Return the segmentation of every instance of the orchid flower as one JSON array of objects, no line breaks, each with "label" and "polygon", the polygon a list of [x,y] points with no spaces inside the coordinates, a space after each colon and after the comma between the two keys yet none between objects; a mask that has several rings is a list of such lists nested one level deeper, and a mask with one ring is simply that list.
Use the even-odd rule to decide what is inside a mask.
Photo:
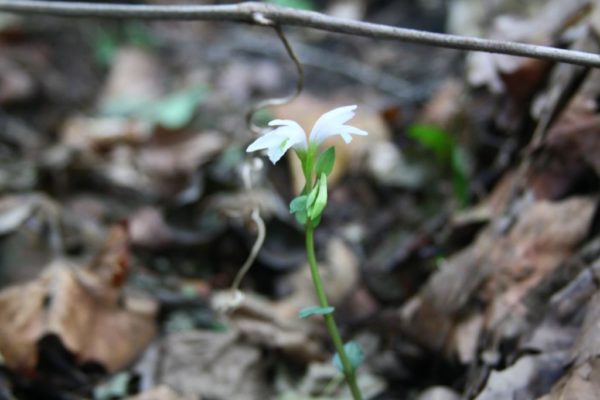
[{"label": "orchid flower", "polygon": [[332,173],[336,156],[335,145],[321,151],[319,146],[328,138],[339,134],[346,143],[352,142],[352,135],[367,135],[366,131],[345,124],[355,115],[356,104],[337,108],[325,113],[317,120],[308,136],[301,126],[296,121],[276,119],[268,124],[274,129],[261,136],[248,146],[247,152],[265,150],[273,165],[292,147],[300,160],[305,180],[305,184],[301,193],[290,202],[289,208],[298,223],[305,227],[307,257],[319,305],[306,307],[299,311],[300,319],[318,315],[325,319],[327,329],[332,339],[336,352],[332,362],[345,376],[354,400],[361,400],[362,396],[356,380],[356,370],[362,361],[363,355],[362,351],[356,343],[351,342],[343,344],[333,315],[335,308],[329,305],[317,264],[314,246],[314,229],[319,225],[328,200],[328,177]]},{"label": "orchid flower", "polygon": [[336,108],[322,115],[316,122],[313,127],[307,141],[307,135],[300,125],[294,121],[277,119],[269,122],[269,126],[275,127],[274,129],[255,140],[247,149],[247,152],[251,152],[266,149],[270,161],[274,164],[284,155],[287,150],[293,148],[299,152],[305,152],[310,149],[315,149],[326,139],[335,135],[340,135],[346,143],[350,143],[352,139],[352,134],[364,136],[368,134],[367,132],[349,125],[345,125],[355,114],[356,105],[352,105]]}]

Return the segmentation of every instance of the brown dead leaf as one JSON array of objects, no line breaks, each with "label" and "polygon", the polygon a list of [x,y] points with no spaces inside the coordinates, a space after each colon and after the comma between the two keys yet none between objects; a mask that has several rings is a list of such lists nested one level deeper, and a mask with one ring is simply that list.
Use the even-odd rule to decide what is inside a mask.
[{"label": "brown dead leaf", "polygon": [[0,104],[4,105],[13,102],[20,102],[31,99],[37,88],[36,82],[32,76],[25,71],[22,67],[8,59],[0,59]]},{"label": "brown dead leaf", "polygon": [[[541,81],[549,64],[544,61],[499,54],[487,53],[470,53],[468,59],[468,66],[467,79],[472,86],[487,86],[491,92],[497,93],[506,91],[515,100],[522,100],[528,97]],[[558,0],[547,2],[529,18],[522,18],[506,15],[502,15],[495,18],[489,35],[492,39],[509,40],[537,44],[548,45],[556,34],[582,20],[590,11],[589,3],[584,0],[575,0],[567,2]]]},{"label": "brown dead leaf", "polygon": [[600,326],[598,323],[600,316],[600,295],[596,294],[590,301],[580,335],[575,345],[572,350],[573,364],[567,373],[554,387],[550,394],[541,398],[545,400],[588,400],[596,399],[600,390]]},{"label": "brown dead leaf", "polygon": [[152,133],[152,125],[150,122],[138,119],[106,118],[95,118],[79,116],[74,116],[67,119],[63,124],[61,142],[69,148],[84,151],[101,151],[109,149],[119,144],[136,145],[142,144],[148,140]]},{"label": "brown dead leaf", "polygon": [[106,106],[116,101],[129,100],[140,100],[149,101],[159,99],[163,93],[162,78],[162,72],[160,66],[160,61],[149,52],[139,47],[127,46],[120,47],[112,63],[109,75],[101,96],[100,102],[101,106]]},{"label": "brown dead leaf", "polygon": [[[458,352],[465,360],[473,357],[473,343],[477,341],[481,328],[474,325],[474,315],[478,314],[482,302],[485,316],[484,329],[500,329],[500,335],[513,335],[515,326],[508,324],[502,325],[508,317],[515,319],[524,318],[525,310],[522,302],[528,292],[534,288],[572,253],[573,249],[586,236],[595,208],[594,199],[579,197],[556,203],[543,201],[537,202],[521,212],[521,218],[507,235],[501,236],[492,228],[485,229],[472,245],[448,259],[438,272],[433,275],[417,297],[407,304],[403,312],[407,331],[421,343],[430,348],[440,350],[444,348],[451,354]],[[473,334],[475,338],[456,338],[460,334]]]},{"label": "brown dead leaf", "polygon": [[[151,348],[140,362],[155,364],[155,371],[153,379],[157,385],[165,385],[175,388],[185,396],[192,396],[196,399],[200,396],[208,398],[246,400],[250,400],[271,398],[264,362],[262,359],[260,349],[247,343],[234,327],[225,332],[199,331],[190,331],[170,334]],[[150,354],[154,354],[155,359],[150,361]]]},{"label": "brown dead leaf", "polygon": [[582,87],[553,125],[548,132],[545,144],[550,150],[554,150],[558,157],[566,158],[565,162],[569,161],[572,163],[578,160],[580,165],[584,163],[592,167],[599,176],[600,174],[600,115],[598,108],[597,100],[600,95],[600,72],[594,70],[589,75]]},{"label": "brown dead leaf", "polygon": [[135,396],[131,397],[127,397],[127,400],[202,400],[197,397],[191,396],[182,396],[177,393],[167,386],[162,385],[146,391]]},{"label": "brown dead leaf", "polygon": [[46,335],[51,334],[58,336],[79,362],[94,361],[101,363],[110,371],[114,371],[130,363],[155,335],[154,315],[156,307],[153,302],[122,297],[122,287],[128,267],[124,227],[116,227],[111,232],[103,250],[90,265],[82,269],[64,260],[53,262],[38,279],[29,283],[8,288],[0,292],[0,320],[4,321],[0,328],[0,352],[4,355],[7,366],[19,371],[34,371],[37,361],[37,342]]},{"label": "brown dead leaf", "polygon": [[140,150],[138,162],[140,166],[146,174],[160,178],[172,178],[177,175],[183,173],[190,174],[214,155],[221,151],[227,143],[226,137],[218,132],[206,132],[192,135],[182,135],[172,136],[168,143],[161,141],[157,138],[146,146]]},{"label": "brown dead leaf", "polygon": [[550,354],[528,355],[520,358],[518,361],[501,371],[493,371],[480,394],[476,398],[476,400],[530,399],[534,399],[546,390],[549,382],[548,377],[555,375],[562,367],[563,358],[559,355],[555,353]]},{"label": "brown dead leaf", "polygon": [[[287,301],[277,302],[269,301],[251,293],[244,293],[243,300],[229,316],[230,321],[249,342],[280,351],[302,362],[323,361],[325,352],[318,340],[313,326],[305,323],[298,318],[298,312],[301,307],[294,305],[293,312]],[[232,293],[228,291],[214,294],[213,301],[215,308],[224,308],[220,306],[232,301]]]},{"label": "brown dead leaf", "polygon": [[437,126],[449,132],[455,132],[456,121],[461,115],[465,106],[461,100],[465,87],[458,80],[451,78],[442,83],[424,107],[419,118],[420,123]]},{"label": "brown dead leaf", "polygon": [[507,315],[515,312],[527,292],[541,282],[543,278],[551,273],[565,259],[571,254],[574,248],[586,236],[595,208],[595,202],[588,198],[573,198],[559,203],[538,202],[524,212],[522,217],[504,241],[497,243],[488,260],[494,265],[494,279],[488,288],[495,298],[488,310],[487,327],[495,326]]}]

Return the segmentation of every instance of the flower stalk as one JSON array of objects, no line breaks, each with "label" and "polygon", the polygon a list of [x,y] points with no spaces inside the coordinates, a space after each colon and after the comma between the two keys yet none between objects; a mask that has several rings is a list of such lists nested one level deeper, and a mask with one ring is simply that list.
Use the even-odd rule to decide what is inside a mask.
[{"label": "flower stalk", "polygon": [[362,400],[362,396],[356,380],[356,370],[362,361],[362,352],[357,344],[351,342],[344,345],[333,315],[334,309],[329,304],[317,264],[314,247],[314,231],[320,220],[327,203],[327,177],[331,174],[335,160],[335,146],[319,153],[320,144],[330,136],[339,135],[348,144],[352,139],[352,135],[367,135],[367,132],[346,124],[354,115],[356,106],[347,106],[334,109],[322,115],[317,121],[308,137],[297,122],[289,120],[275,120],[268,123],[275,129],[260,137],[247,148],[247,152],[265,150],[274,165],[290,148],[294,149],[302,164],[302,169],[306,182],[302,193],[290,202],[290,212],[294,214],[298,222],[305,227],[307,257],[315,290],[319,305],[305,308],[299,314],[301,318],[313,315],[322,315],[336,352],[332,363],[343,373],[354,400]]},{"label": "flower stalk", "polygon": [[[357,383],[355,371],[348,357],[344,348],[344,344],[339,333],[333,314],[329,313],[323,315],[326,327],[343,367],[343,373],[352,394],[354,400],[362,400],[362,395]],[[325,308],[330,308],[324,289],[316,260],[314,248],[314,228],[310,220],[306,226],[306,250],[312,279],[320,307]]]}]

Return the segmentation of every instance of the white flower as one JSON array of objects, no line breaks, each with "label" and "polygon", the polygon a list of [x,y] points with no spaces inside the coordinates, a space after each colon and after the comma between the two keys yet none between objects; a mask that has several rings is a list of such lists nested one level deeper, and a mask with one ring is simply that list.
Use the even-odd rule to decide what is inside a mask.
[{"label": "white flower", "polygon": [[258,138],[247,148],[247,152],[251,152],[259,150],[267,149],[267,154],[271,162],[275,164],[289,148],[294,148],[298,150],[307,150],[309,144],[317,146],[322,143],[325,139],[334,135],[340,135],[346,143],[350,143],[352,139],[351,134],[367,136],[367,132],[352,126],[343,125],[355,115],[356,104],[337,108],[330,111],[322,115],[317,121],[311,131],[308,142],[306,134],[300,125],[294,121],[290,120],[273,120],[268,125],[275,127],[275,129]]}]

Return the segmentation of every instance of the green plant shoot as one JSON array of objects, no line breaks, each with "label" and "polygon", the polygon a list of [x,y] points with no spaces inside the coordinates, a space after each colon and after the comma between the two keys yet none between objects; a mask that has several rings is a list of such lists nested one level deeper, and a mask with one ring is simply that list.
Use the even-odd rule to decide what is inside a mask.
[{"label": "green plant shoot", "polygon": [[290,202],[289,208],[299,224],[304,225],[306,236],[306,250],[312,278],[319,305],[303,308],[299,313],[300,318],[315,316],[322,316],[336,351],[332,360],[334,365],[343,373],[354,399],[359,400],[362,396],[356,380],[356,371],[363,359],[362,351],[357,343],[351,342],[344,345],[334,318],[334,308],[329,305],[317,265],[314,247],[314,230],[320,222],[328,200],[328,188],[327,179],[333,170],[335,162],[335,146],[321,152],[320,146],[326,138],[339,134],[346,143],[350,143],[353,135],[368,135],[365,131],[346,124],[355,114],[356,105],[336,108],[322,115],[316,122],[308,137],[300,125],[293,120],[274,120],[269,123],[274,129],[255,140],[247,149],[248,152],[265,150],[273,165],[292,147],[301,162],[306,184],[301,194]]}]

